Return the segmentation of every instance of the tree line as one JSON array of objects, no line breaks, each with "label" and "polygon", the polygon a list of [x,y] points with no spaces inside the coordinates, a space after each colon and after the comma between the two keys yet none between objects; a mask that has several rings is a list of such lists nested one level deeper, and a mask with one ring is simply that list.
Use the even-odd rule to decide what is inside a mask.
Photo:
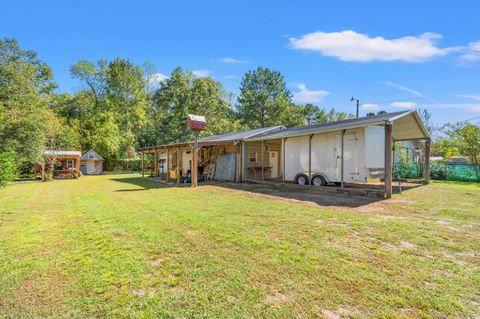
[{"label": "tree line", "polygon": [[[207,129],[200,134],[205,135],[219,134],[232,131],[279,125],[290,127],[352,118],[353,115],[326,109],[313,104],[299,105],[292,102],[292,93],[288,90],[283,75],[278,71],[261,67],[246,72],[242,79],[237,97],[225,91],[221,84],[210,77],[196,77],[193,73],[178,67],[164,80],[156,82],[156,72],[152,64],[137,65],[127,59],[99,60],[95,62],[82,60],[71,66],[70,75],[81,83],[81,88],[73,93],[58,92],[52,70],[34,51],[22,49],[15,39],[0,39],[0,173],[10,176],[27,175],[32,171],[32,162],[42,162],[42,151],[46,149],[95,150],[107,160],[136,158],[140,147],[178,142],[192,138],[192,133],[185,128],[186,117],[188,113],[205,115],[208,122]],[[453,137],[454,133],[446,143],[443,139],[442,145],[453,143],[459,152],[475,152],[476,147],[465,147]]]},{"label": "tree line", "polygon": [[196,77],[193,73],[178,67],[164,81],[155,81],[155,71],[152,64],[136,65],[128,59],[118,58],[110,61],[102,59],[96,62],[81,60],[70,67],[70,75],[81,83],[81,89],[73,93],[58,92],[51,68],[39,58],[35,51],[22,49],[16,39],[0,39],[0,152],[10,154],[20,174],[30,171],[34,161],[42,162],[42,149],[74,149],[83,150],[94,149],[106,159],[137,158],[139,147],[166,144],[191,139],[191,132],[185,129],[186,117],[188,113],[205,115],[208,121],[207,129],[201,135],[218,134],[238,130],[280,125],[291,126],[316,123],[347,118],[352,115],[321,108],[314,105],[297,105],[292,102],[292,94],[287,88],[283,75],[277,71],[261,67],[247,72],[241,81],[240,94],[236,99],[211,77]]}]

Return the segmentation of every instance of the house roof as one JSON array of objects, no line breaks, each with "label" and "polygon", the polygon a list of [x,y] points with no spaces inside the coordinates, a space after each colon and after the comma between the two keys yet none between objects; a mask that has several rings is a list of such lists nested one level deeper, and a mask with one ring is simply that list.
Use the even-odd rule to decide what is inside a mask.
[{"label": "house roof", "polygon": [[239,141],[244,140],[255,137],[259,135],[273,133],[285,129],[285,127],[280,125],[281,126],[274,126],[263,128],[233,132],[217,135],[209,136],[198,139],[198,142],[216,142],[235,141]]},{"label": "house roof", "polygon": [[[204,137],[198,139],[198,143],[201,145],[206,145],[226,143],[234,143],[251,138],[266,133],[270,133],[281,130],[286,128],[280,125],[278,126],[274,126],[249,130],[240,131],[232,132]],[[184,142],[176,143],[160,145],[142,148],[142,150],[147,150],[155,148],[160,148],[172,146],[188,145],[194,143],[194,141],[188,141]]]},{"label": "house roof", "polygon": [[57,156],[64,157],[70,156],[71,157],[79,157],[81,156],[81,152],[80,151],[66,150],[44,150],[43,153],[45,155]]},{"label": "house roof", "polygon": [[272,132],[267,132],[248,139],[251,140],[261,140],[283,138],[299,136],[318,133],[369,126],[378,125],[383,125],[387,122],[394,123],[392,135],[394,139],[399,140],[420,139],[430,137],[418,114],[415,110],[407,111],[396,112],[345,120],[318,124],[305,126],[299,126]]},{"label": "house roof", "polygon": [[[274,126],[263,128],[228,133],[199,138],[198,141],[199,145],[212,145],[226,143],[235,143],[241,141],[254,141],[267,140],[307,135],[360,127],[380,125],[387,123],[392,124],[392,136],[395,140],[400,141],[412,140],[429,138],[429,134],[422,122],[418,113],[414,110],[396,112],[345,120],[305,126],[300,126],[289,128],[282,126]],[[142,148],[143,151],[160,148],[175,146],[191,145],[194,141],[188,141],[184,142]]]},{"label": "house roof", "polygon": [[[90,150],[86,152],[81,156],[81,160],[103,160],[101,161],[105,160],[96,152],[92,149],[90,149]],[[90,159],[89,154],[93,154],[94,156],[92,159],[91,157]]]}]

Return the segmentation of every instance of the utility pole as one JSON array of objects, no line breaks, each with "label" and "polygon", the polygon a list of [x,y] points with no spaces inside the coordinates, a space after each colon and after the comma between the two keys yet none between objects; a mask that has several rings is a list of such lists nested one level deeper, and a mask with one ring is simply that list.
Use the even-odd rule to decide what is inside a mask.
[{"label": "utility pole", "polygon": [[356,118],[359,118],[359,105],[360,107],[359,99],[355,99],[352,95],[351,101],[356,101]]}]

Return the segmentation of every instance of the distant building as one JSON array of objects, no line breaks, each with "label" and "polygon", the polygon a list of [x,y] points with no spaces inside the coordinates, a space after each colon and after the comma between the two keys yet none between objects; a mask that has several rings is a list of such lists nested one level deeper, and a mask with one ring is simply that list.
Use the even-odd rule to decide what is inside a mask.
[{"label": "distant building", "polygon": [[468,162],[467,158],[464,156],[452,156],[450,160],[449,159],[449,163],[462,164],[467,164]]},{"label": "distant building", "polygon": [[80,170],[84,175],[101,174],[103,171],[103,163],[104,159],[97,153],[93,150],[91,149],[82,155],[80,159]]},{"label": "distant building", "polygon": [[[53,178],[77,178],[79,175],[79,171],[81,152],[72,150],[44,150],[43,154],[45,162],[45,166],[50,167],[52,174]],[[41,165],[37,164],[36,166],[36,170],[41,172],[45,180],[45,175],[43,175],[44,169]]]}]

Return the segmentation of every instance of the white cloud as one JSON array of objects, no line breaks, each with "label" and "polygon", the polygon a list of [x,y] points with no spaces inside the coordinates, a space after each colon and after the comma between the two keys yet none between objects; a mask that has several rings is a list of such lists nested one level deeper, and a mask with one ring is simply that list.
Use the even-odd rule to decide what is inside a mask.
[{"label": "white cloud", "polygon": [[458,97],[464,98],[471,99],[475,100],[480,101],[480,95],[476,95],[460,94],[455,95]]},{"label": "white cloud", "polygon": [[161,73],[155,73],[150,76],[149,79],[150,84],[159,84],[159,83],[164,81],[169,78],[165,75]]},{"label": "white cloud", "polygon": [[390,81],[387,81],[386,84],[387,85],[412,94],[419,97],[426,97],[425,95],[415,90]]},{"label": "white cloud", "polygon": [[227,80],[234,79],[237,77],[234,75],[226,75],[222,77],[224,78],[223,79]]},{"label": "white cloud", "polygon": [[473,112],[477,112],[480,113],[480,105],[474,105],[476,106],[472,106],[468,109]]},{"label": "white cloud", "polygon": [[221,59],[220,58],[219,62],[227,64],[237,64],[246,63],[249,61],[247,60],[239,59],[231,57],[225,57]]},{"label": "white cloud", "polygon": [[361,109],[366,110],[376,110],[380,107],[379,106],[378,104],[368,103],[364,103],[366,104],[361,104]]},{"label": "white cloud", "polygon": [[422,107],[427,108],[439,108],[454,109],[458,109],[470,111],[479,111],[480,109],[480,104],[476,103],[435,103],[431,104],[422,104]]},{"label": "white cloud", "polygon": [[294,91],[293,98],[294,100],[301,103],[315,103],[323,101],[323,100],[326,96],[330,94],[331,93],[325,90],[320,90],[316,91],[308,90],[305,84],[300,83],[295,86],[297,87],[299,91],[295,92]]},{"label": "white cloud", "polygon": [[416,107],[416,103],[409,101],[398,101],[391,103],[392,108],[393,107],[402,108],[414,108]]},{"label": "white cloud", "polygon": [[480,41],[475,41],[477,42],[470,42],[466,48],[464,48],[464,52],[460,57],[461,60],[465,61],[472,62],[480,60]]},{"label": "white cloud", "polygon": [[299,49],[315,51],[327,56],[335,57],[344,61],[366,62],[375,61],[395,61],[420,62],[435,57],[444,55],[460,48],[440,48],[435,45],[435,41],[441,38],[440,34],[427,32],[417,36],[406,36],[394,39],[386,39],[382,37],[373,37],[350,30],[338,32],[315,32],[303,35],[299,38],[290,38],[290,43],[293,49]]},{"label": "white cloud", "polygon": [[211,71],[209,70],[196,70],[192,71],[193,76],[198,78],[207,77],[211,76]]}]

